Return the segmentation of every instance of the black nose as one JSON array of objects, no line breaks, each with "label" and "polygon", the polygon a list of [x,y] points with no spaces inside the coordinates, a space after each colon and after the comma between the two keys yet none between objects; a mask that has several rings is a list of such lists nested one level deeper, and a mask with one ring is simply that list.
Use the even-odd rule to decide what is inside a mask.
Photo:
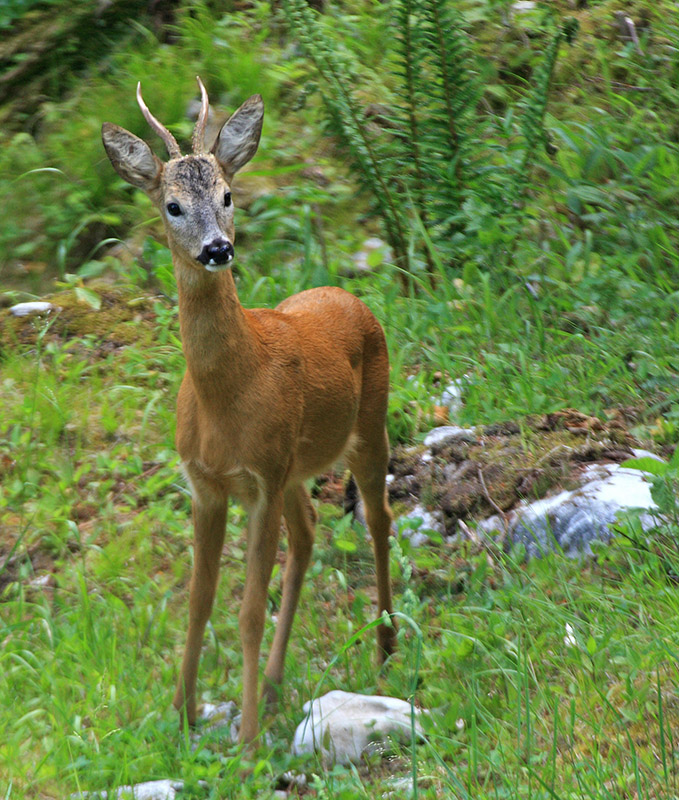
[{"label": "black nose", "polygon": [[198,261],[205,265],[222,265],[227,263],[234,258],[234,250],[233,246],[229,241],[222,239],[218,239],[204,246],[201,252],[197,258]]}]

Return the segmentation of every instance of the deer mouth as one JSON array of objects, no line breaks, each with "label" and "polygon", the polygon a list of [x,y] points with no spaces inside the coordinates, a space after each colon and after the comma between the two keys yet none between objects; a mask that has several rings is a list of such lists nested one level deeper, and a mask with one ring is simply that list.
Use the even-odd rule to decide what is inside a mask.
[{"label": "deer mouth", "polygon": [[219,272],[226,270],[230,268],[229,262],[233,260],[233,258],[231,255],[224,264],[219,264],[212,260],[206,264],[204,264],[206,271],[214,273]]}]

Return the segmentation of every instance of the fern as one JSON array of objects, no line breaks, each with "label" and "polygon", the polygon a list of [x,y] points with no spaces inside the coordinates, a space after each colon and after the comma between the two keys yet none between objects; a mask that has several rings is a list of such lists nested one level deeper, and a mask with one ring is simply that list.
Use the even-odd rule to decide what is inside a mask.
[{"label": "fern", "polygon": [[442,0],[396,0],[395,7],[397,54],[397,73],[401,78],[401,85],[395,90],[403,105],[405,118],[402,122],[404,154],[413,171],[413,195],[418,212],[423,220],[433,211],[435,223],[439,223],[448,215],[459,211],[465,182],[464,173],[465,150],[473,139],[473,118],[479,94],[470,64],[469,53],[459,20]]},{"label": "fern", "polygon": [[[390,126],[378,131],[368,122],[355,90],[359,81],[350,59],[335,45],[316,15],[303,0],[282,0],[290,28],[316,69],[329,127],[347,153],[360,184],[369,191],[398,264],[406,270],[416,269],[424,257],[428,271],[434,274],[436,262],[457,269],[470,252],[470,241],[477,241],[476,235],[466,236],[467,231],[479,231],[485,218],[497,229],[495,251],[507,265],[521,227],[520,211],[525,200],[530,174],[540,143],[547,143],[544,121],[552,77],[561,42],[574,32],[565,27],[553,34],[521,108],[518,128],[524,143],[519,160],[515,161],[509,148],[500,149],[487,140],[486,127],[477,110],[482,92],[464,26],[448,0],[391,0],[394,40],[392,72],[395,100],[388,121]],[[496,117],[495,131],[502,128]]]},{"label": "fern", "polygon": [[514,201],[519,202],[525,193],[528,183],[530,168],[540,145],[547,150],[549,143],[544,127],[544,118],[546,111],[550,86],[561,43],[565,39],[570,42],[575,35],[578,24],[576,19],[570,19],[555,32],[547,48],[543,59],[534,74],[532,86],[526,98],[520,105],[523,111],[520,125],[525,144],[522,158],[518,167],[514,189]]},{"label": "fern", "polygon": [[[398,180],[405,183],[416,212],[425,228],[429,227],[429,207],[432,194],[430,187],[431,178],[428,156],[424,148],[424,128],[426,121],[420,121],[423,103],[427,101],[424,89],[426,79],[423,75],[423,48],[420,22],[414,15],[414,0],[400,0],[395,8],[397,53],[399,60],[397,71],[403,81],[397,92],[403,104],[402,119],[397,124],[395,141],[397,157],[392,160],[399,165]],[[435,269],[431,254],[426,248],[425,255],[428,270],[431,275]]]},{"label": "fern", "polygon": [[551,83],[558,56],[559,48],[564,40],[571,42],[577,32],[578,20],[570,19],[554,32],[545,51],[544,57],[535,71],[531,87],[524,100],[519,103],[519,107],[522,111],[519,121],[523,142],[522,154],[514,170],[503,199],[508,210],[505,215],[504,223],[505,235],[501,250],[494,249],[494,259],[499,272],[511,270],[514,255],[522,227],[522,212],[525,205],[532,168],[540,148],[549,151],[550,145],[549,138],[544,126],[544,119],[548,103]]},{"label": "fern", "polygon": [[[400,62],[400,73],[403,81],[400,93],[404,106],[405,120],[401,127],[401,134],[397,137],[401,144],[403,152],[398,160],[401,164],[412,164],[412,195],[421,218],[426,225],[427,214],[425,197],[426,185],[425,172],[420,151],[420,127],[418,118],[420,101],[422,96],[421,53],[417,45],[416,30],[413,24],[413,0],[402,0],[396,6],[398,51]],[[404,177],[408,178],[409,172],[404,170]]]},{"label": "fern", "polygon": [[347,60],[341,57],[326,36],[318,22],[316,13],[310,9],[305,0],[284,0],[283,7],[291,28],[297,35],[302,47],[314,64],[323,83],[322,95],[333,129],[355,162],[361,180],[369,190],[377,205],[385,225],[387,237],[395,255],[396,261],[407,271],[409,267],[409,252],[403,215],[388,183],[363,116],[363,112],[351,88],[353,73]]},{"label": "fern", "polygon": [[455,210],[459,210],[465,184],[464,165],[469,146],[475,139],[473,130],[475,111],[481,93],[471,66],[471,59],[465,36],[459,19],[445,0],[420,0],[424,18],[428,24],[424,29],[423,43],[427,50],[432,69],[432,102],[430,107],[429,124],[430,137],[429,146],[430,151],[440,152],[450,167],[447,185],[453,192],[449,196]]},{"label": "fern", "polygon": [[[470,65],[469,51],[459,19],[443,0],[395,0],[394,7],[396,64],[395,73],[400,79],[396,89],[401,112],[396,112],[398,122],[399,165],[409,165],[405,171],[401,166],[400,179],[407,184],[414,208],[424,226],[442,246],[458,228],[457,222],[464,198],[466,183],[464,172],[466,153],[474,139],[474,117],[479,95],[476,79]],[[429,270],[434,270],[429,248],[424,248]],[[451,248],[444,246],[449,261],[453,260]]]}]

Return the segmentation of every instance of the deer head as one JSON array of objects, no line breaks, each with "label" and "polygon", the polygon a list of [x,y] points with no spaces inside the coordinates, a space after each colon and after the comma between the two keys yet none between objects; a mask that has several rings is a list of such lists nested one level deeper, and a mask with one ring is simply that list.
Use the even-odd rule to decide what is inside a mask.
[{"label": "deer head", "polygon": [[197,78],[202,97],[201,108],[192,138],[192,155],[183,156],[173,135],[151,114],[142,98],[140,83],[137,88],[137,99],[144,116],[166,145],[170,158],[164,164],[139,137],[114,124],[105,122],[102,127],[103,144],[114,168],[124,180],[145,192],[157,207],[164,222],[170,248],[177,261],[196,269],[214,272],[227,268],[234,255],[234,224],[230,185],[235,173],[253,157],[257,149],[261,133],[264,108],[261,96],[255,95],[246,100],[224,125],[209,152],[205,151],[204,137],[209,105],[207,93],[201,79]]}]

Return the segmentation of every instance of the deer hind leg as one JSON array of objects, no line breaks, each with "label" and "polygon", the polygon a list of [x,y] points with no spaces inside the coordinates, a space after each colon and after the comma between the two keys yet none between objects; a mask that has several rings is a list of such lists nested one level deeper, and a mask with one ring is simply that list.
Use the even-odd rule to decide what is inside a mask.
[{"label": "deer hind leg", "polygon": [[285,654],[306,570],[311,556],[315,526],[317,516],[306,488],[300,484],[285,489],[283,512],[286,522],[289,544],[281,604],[273,643],[265,671],[265,683],[263,693],[268,706],[273,706],[277,700],[278,690],[283,677]]},{"label": "deer hind leg", "polygon": [[[355,447],[348,455],[347,463],[354,476],[364,503],[367,524],[372,539],[376,565],[376,573],[378,596],[378,612],[392,613],[391,585],[389,571],[389,537],[391,533],[393,517],[387,500],[386,479],[389,457],[389,445],[386,430],[381,428],[359,431]],[[396,629],[382,624],[377,630],[380,660],[383,661],[394,652],[396,644]]]},{"label": "deer hind leg", "polygon": [[183,714],[190,725],[194,725],[196,718],[196,680],[199,660],[205,627],[212,610],[219,572],[220,558],[224,540],[227,510],[227,500],[204,504],[198,499],[193,500],[194,540],[194,561],[190,586],[189,605],[189,622],[186,643],[181,670],[174,699],[174,706]]},{"label": "deer hind leg", "polygon": [[277,552],[283,504],[282,491],[271,495],[264,494],[259,503],[250,513],[248,536],[246,580],[239,618],[239,624],[243,655],[243,692],[242,719],[239,737],[240,742],[250,742],[258,734],[258,688],[259,658],[266,613],[268,587]]}]

